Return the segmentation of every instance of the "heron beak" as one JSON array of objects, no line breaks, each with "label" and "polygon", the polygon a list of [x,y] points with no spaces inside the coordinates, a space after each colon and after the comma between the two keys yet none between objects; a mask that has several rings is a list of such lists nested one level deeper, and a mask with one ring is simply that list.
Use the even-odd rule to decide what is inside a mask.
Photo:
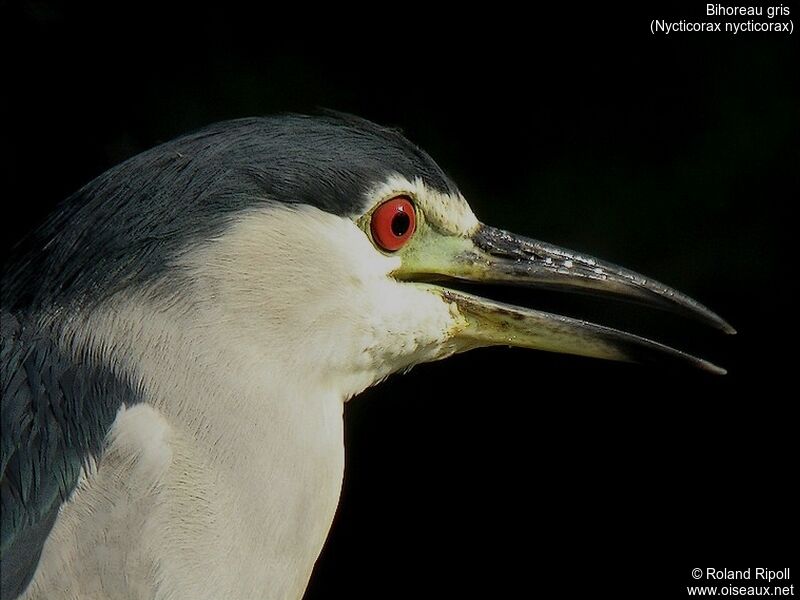
[{"label": "heron beak", "polygon": [[[454,237],[432,232],[424,244],[411,248],[396,276],[400,279],[443,283],[453,281],[533,287],[611,297],[668,310],[696,319],[730,334],[736,331],[715,313],[689,297],[665,285],[634,272],[591,257],[481,224],[471,237]],[[577,319],[501,303],[446,287],[433,286],[446,302],[454,304],[466,322],[457,335],[467,348],[494,345],[506,345],[630,362],[676,362],[685,363],[713,373],[724,374],[724,370],[706,361],[642,337]]]}]

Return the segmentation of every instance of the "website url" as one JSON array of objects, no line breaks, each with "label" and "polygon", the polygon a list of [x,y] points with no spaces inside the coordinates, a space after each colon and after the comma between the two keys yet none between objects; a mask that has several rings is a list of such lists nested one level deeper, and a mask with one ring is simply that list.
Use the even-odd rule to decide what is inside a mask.
[{"label": "website url", "polygon": [[794,584],[787,586],[687,586],[687,594],[690,596],[760,596],[764,597],[777,596],[794,596]]}]

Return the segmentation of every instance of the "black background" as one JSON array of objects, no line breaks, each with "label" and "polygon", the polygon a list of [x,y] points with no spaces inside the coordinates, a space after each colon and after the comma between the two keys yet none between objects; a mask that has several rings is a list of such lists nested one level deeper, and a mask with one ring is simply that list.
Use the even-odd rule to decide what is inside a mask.
[{"label": "black background", "polygon": [[297,13],[233,7],[108,8],[27,2],[3,6],[4,115],[2,248],[4,252],[61,199],[118,161],[185,131],[225,118],[330,107],[401,127],[455,178],[482,221],[619,262],[688,292],[729,320],[740,332],[732,338],[665,314],[591,299],[528,293],[505,294],[506,298],[635,330],[705,356],[730,370],[725,377],[504,349],[483,350],[417,368],[355,398],[346,409],[347,472],[339,514],[306,596],[310,599],[481,596],[542,596],[684,597],[691,568],[792,567],[787,544],[797,533],[797,464],[796,291],[798,272],[791,207],[798,199],[798,34],[649,34],[651,18],[704,20],[704,3],[631,8],[564,5],[562,9],[454,8],[436,17],[431,6],[381,5],[345,13],[302,6]]}]

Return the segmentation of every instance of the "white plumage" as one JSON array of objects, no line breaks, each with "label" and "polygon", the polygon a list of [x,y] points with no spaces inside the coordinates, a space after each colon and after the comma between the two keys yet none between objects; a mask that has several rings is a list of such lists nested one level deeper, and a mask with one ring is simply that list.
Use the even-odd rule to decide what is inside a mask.
[{"label": "white plumage", "polygon": [[[111,432],[110,445],[94,471],[86,473],[71,501],[63,506],[59,520],[45,546],[41,566],[26,597],[194,599],[300,598],[331,525],[339,498],[344,466],[342,403],[365,388],[406,366],[447,356],[455,349],[447,344],[458,315],[425,287],[396,282],[388,274],[399,266],[399,258],[380,254],[351,219],[331,215],[313,207],[275,207],[242,214],[218,238],[186,251],[177,266],[193,282],[180,298],[164,299],[158,287],[146,293],[120,297],[74,322],[61,338],[66,350],[76,357],[83,352],[100,353],[123,374],[132,378],[148,404],[120,410]],[[404,182],[422,198],[424,186]]]}]

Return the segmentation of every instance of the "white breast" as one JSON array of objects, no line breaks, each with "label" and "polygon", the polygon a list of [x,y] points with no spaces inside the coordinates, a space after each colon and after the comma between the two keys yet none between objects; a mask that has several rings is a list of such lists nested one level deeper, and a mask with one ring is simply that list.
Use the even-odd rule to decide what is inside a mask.
[{"label": "white breast", "polygon": [[65,504],[48,542],[27,598],[154,598],[202,599],[301,598],[332,521],[340,493],[344,461],[341,395],[312,387],[313,378],[285,377],[268,358],[213,325],[203,329],[188,327],[177,317],[134,304],[92,316],[90,327],[80,327],[111,346],[117,370],[132,374],[147,403],[119,412],[106,451],[94,470],[86,474],[70,502]]}]

